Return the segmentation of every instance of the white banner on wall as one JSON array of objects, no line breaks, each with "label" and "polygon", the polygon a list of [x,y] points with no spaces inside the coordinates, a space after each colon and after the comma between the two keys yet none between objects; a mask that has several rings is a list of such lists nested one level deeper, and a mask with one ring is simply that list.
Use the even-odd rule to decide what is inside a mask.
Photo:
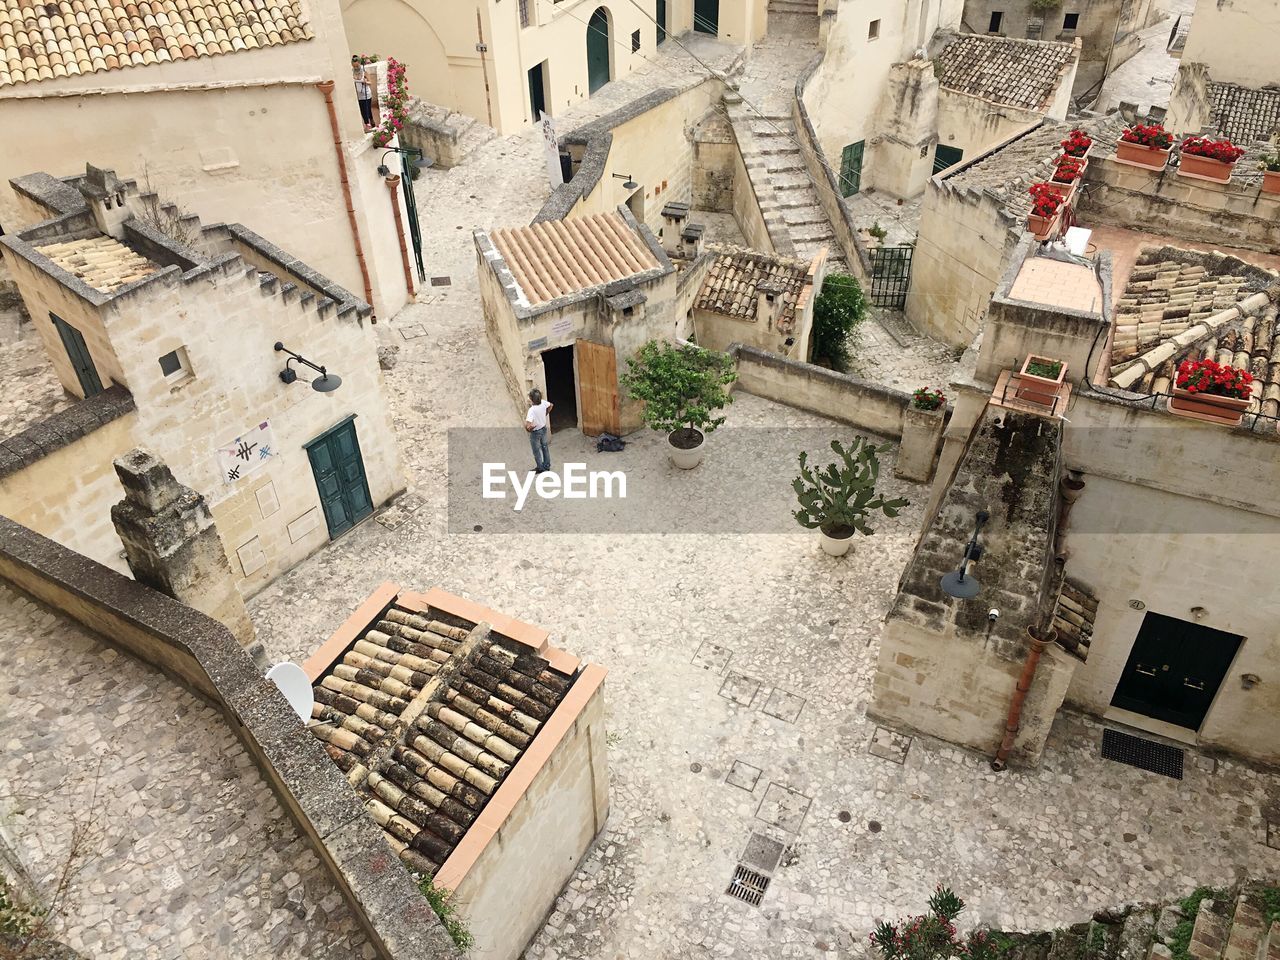
[{"label": "white banner on wall", "polygon": [[219,446],[215,451],[217,465],[223,481],[232,486],[262,469],[276,454],[273,432],[269,421],[264,421],[254,428],[225,445]]},{"label": "white banner on wall", "polygon": [[563,183],[563,179],[558,142],[552,118],[544,112],[540,112],[540,126],[544,144],[544,152],[551,189],[555,189]]}]

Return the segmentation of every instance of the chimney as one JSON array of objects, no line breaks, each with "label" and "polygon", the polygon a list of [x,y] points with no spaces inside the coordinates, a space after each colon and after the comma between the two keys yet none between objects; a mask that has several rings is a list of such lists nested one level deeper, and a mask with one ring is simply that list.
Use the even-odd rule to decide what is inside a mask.
[{"label": "chimney", "polygon": [[124,240],[123,224],[134,215],[126,199],[125,187],[113,171],[86,165],[86,175],[78,184],[79,190],[85,199],[100,232],[117,240]]},{"label": "chimney", "polygon": [[265,652],[259,643],[215,525],[203,496],[175,480],[168,466],[148,452],[137,448],[113,461],[115,469],[125,491],[125,498],[111,508],[112,521],[125,548],[128,565],[136,580],[206,614],[226,625],[264,671],[267,665]]},{"label": "chimney", "polygon": [[757,287],[757,301],[756,320],[763,325],[764,329],[773,330],[775,318],[780,309],[781,304],[780,299],[784,289],[782,285],[771,279],[761,280]]},{"label": "chimney", "polygon": [[663,221],[662,238],[664,251],[670,256],[680,256],[681,232],[688,216],[690,207],[688,203],[671,202],[664,206],[661,213]]},{"label": "chimney", "polygon": [[693,259],[701,254],[705,226],[701,224],[694,224],[690,223],[684,227],[681,233],[682,247],[682,255],[688,259]]}]

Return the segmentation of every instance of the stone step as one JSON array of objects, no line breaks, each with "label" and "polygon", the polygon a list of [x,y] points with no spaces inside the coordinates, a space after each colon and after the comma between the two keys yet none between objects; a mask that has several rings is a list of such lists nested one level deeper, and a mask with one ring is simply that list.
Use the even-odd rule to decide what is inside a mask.
[{"label": "stone step", "polygon": [[1135,909],[1124,919],[1114,960],[1146,960],[1149,952],[1149,947],[1155,932],[1155,914],[1153,910]]},{"label": "stone step", "polygon": [[1262,896],[1260,884],[1246,884],[1237,900],[1222,960],[1258,960],[1267,932],[1265,925],[1266,906]]},{"label": "stone step", "polygon": [[819,208],[803,207],[782,209],[784,218],[790,228],[800,227],[811,224],[829,224],[824,211]]},{"label": "stone step", "polygon": [[1220,960],[1227,946],[1231,927],[1230,904],[1206,899],[1201,902],[1195,921],[1188,952],[1195,960]]},{"label": "stone step", "polygon": [[807,172],[799,171],[782,173],[769,177],[774,186],[775,190],[813,190],[813,186]]},{"label": "stone step", "polygon": [[1057,932],[1045,960],[1081,960],[1085,953],[1090,924],[1086,923],[1079,923]]},{"label": "stone step", "polygon": [[807,0],[770,0],[769,7],[769,14],[800,15],[811,16],[815,18],[818,16],[818,4],[814,2],[807,2]]},{"label": "stone step", "polygon": [[790,173],[803,171],[806,169],[802,159],[797,152],[789,155],[781,154],[775,154],[766,159],[766,169],[772,174]]}]

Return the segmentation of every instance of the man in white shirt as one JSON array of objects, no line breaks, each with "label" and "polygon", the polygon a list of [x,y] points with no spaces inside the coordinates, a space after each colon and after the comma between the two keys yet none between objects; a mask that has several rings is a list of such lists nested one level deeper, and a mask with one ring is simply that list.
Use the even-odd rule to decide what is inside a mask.
[{"label": "man in white shirt", "polygon": [[548,443],[549,423],[549,415],[554,405],[544,400],[540,391],[534,388],[529,394],[530,405],[524,425],[529,435],[531,447],[535,461],[536,473],[548,472],[551,468]]}]

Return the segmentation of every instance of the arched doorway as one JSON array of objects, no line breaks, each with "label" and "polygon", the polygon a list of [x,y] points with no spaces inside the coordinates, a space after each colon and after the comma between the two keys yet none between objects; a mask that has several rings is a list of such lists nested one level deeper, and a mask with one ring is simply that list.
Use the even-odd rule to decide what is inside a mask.
[{"label": "arched doorway", "polygon": [[593,94],[610,80],[610,17],[606,7],[602,6],[596,9],[589,19],[587,30],[586,45],[589,94]]}]

